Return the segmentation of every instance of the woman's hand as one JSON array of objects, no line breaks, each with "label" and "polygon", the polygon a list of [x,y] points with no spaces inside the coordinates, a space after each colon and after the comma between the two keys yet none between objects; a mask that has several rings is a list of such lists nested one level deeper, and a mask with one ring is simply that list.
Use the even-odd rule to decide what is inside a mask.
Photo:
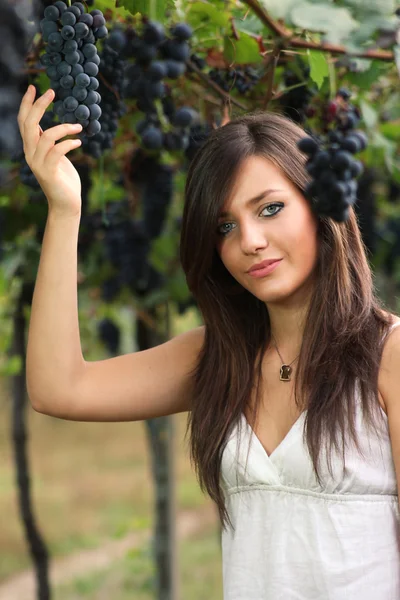
[{"label": "woman's hand", "polygon": [[25,158],[47,198],[50,212],[64,216],[79,216],[81,211],[81,181],[78,173],[70,161],[65,155],[73,149],[78,147],[82,142],[78,139],[69,139],[56,144],[55,142],[68,135],[77,134],[82,130],[82,126],[78,124],[63,124],[52,127],[44,132],[39,124],[47,108],[54,99],[54,91],[50,89],[34,102],[36,92],[34,86],[30,86],[22,100],[18,116],[18,122],[23,142]]}]

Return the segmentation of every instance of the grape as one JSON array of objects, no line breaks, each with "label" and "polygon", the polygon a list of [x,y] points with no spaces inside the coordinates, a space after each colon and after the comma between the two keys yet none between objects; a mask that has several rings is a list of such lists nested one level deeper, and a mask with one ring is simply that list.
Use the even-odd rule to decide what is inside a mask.
[{"label": "grape", "polygon": [[90,44],[85,44],[82,51],[84,55],[87,59],[90,59],[97,55],[97,50],[96,45],[88,43]]},{"label": "grape", "polygon": [[82,14],[86,12],[85,6],[80,2],[74,2],[72,5],[72,7],[75,7],[79,9]]},{"label": "grape", "polygon": [[91,104],[93,105],[89,105],[90,115],[90,119],[93,120],[98,120],[100,117],[102,113],[100,106],[96,104]]},{"label": "grape", "polygon": [[186,127],[190,126],[196,117],[196,113],[191,108],[183,107],[176,111],[174,118],[173,124],[180,127]]},{"label": "grape", "polygon": [[51,48],[56,51],[60,51],[63,46],[63,39],[59,32],[55,32],[51,33],[48,37],[48,43]]},{"label": "grape", "polygon": [[69,40],[64,43],[64,47],[63,49],[64,53],[69,53],[74,52],[78,50],[78,45],[76,41],[77,40]]},{"label": "grape", "polygon": [[84,13],[79,18],[79,22],[85,23],[88,27],[88,28],[92,28],[93,26],[93,18],[90,14]]},{"label": "grape", "polygon": [[90,77],[85,73],[81,73],[76,77],[75,82],[78,87],[88,88],[90,84]]},{"label": "grape", "polygon": [[167,76],[170,78],[175,79],[183,75],[186,69],[186,65],[184,63],[174,60],[170,59],[165,61],[166,62],[167,70]]},{"label": "grape", "polygon": [[76,79],[77,75],[81,73],[83,73],[83,66],[77,63],[73,65],[72,64],[72,69],[70,74]]},{"label": "grape", "polygon": [[74,65],[78,63],[79,63],[80,57],[77,50],[73,52],[70,52],[66,54],[65,55],[65,61],[69,64]]},{"label": "grape", "polygon": [[98,14],[94,16],[93,17],[93,27],[97,29],[103,27],[105,24],[105,20],[103,16]]},{"label": "grape", "polygon": [[165,31],[163,26],[161,23],[149,21],[146,25],[144,29],[143,36],[143,40],[147,43],[151,45],[159,45],[165,38]]},{"label": "grape", "polygon": [[60,84],[63,89],[71,89],[74,85],[74,80],[72,76],[70,75],[69,75],[62,77],[60,80]]},{"label": "grape", "polygon": [[58,8],[60,15],[62,15],[67,9],[67,4],[61,0],[56,0],[58,1],[54,2],[54,6]]},{"label": "grape", "polygon": [[72,66],[67,63],[68,62],[63,61],[59,63],[56,68],[57,72],[62,76],[68,75],[70,74],[72,70]]},{"label": "grape", "polygon": [[71,95],[63,101],[63,106],[66,112],[73,112],[77,109],[79,104],[77,99]]},{"label": "grape", "polygon": [[64,40],[71,40],[75,38],[75,32],[76,34],[74,27],[67,25],[61,29],[61,35]]},{"label": "grape", "polygon": [[86,38],[89,33],[89,28],[85,23],[79,22],[74,26],[74,27],[76,39]]},{"label": "grape", "polygon": [[54,21],[54,22],[58,20],[60,16],[60,12],[56,6],[49,6],[45,8],[44,12],[44,16],[46,20],[50,21]]},{"label": "grape", "polygon": [[103,26],[96,30],[95,31],[95,36],[97,39],[101,39],[105,38],[108,34],[108,30],[106,26]]},{"label": "grape", "polygon": [[99,86],[99,81],[94,77],[90,77],[90,81],[88,86],[88,90],[97,90]]},{"label": "grape", "polygon": [[58,27],[56,23],[52,21],[46,21],[44,18],[40,23],[40,25],[43,36],[44,41],[48,41],[49,35],[52,33],[58,32]]},{"label": "grape", "polygon": [[76,18],[74,14],[72,12],[68,11],[64,12],[60,19],[63,26],[74,26],[76,22]]},{"label": "grape", "polygon": [[95,77],[98,73],[99,69],[97,65],[95,63],[91,62],[86,62],[84,66],[84,72],[90,76],[91,76]]},{"label": "grape", "polygon": [[87,91],[87,89],[85,87],[84,90],[86,93],[85,100],[84,98],[84,103],[89,106],[93,105],[94,104],[98,104],[97,99],[98,101],[97,95],[98,93],[94,91]]},{"label": "grape", "polygon": [[75,15],[76,19],[80,19],[79,18],[82,13],[81,9],[76,6],[75,7],[75,2],[74,5],[73,5],[67,9],[67,10]]},{"label": "grape", "polygon": [[75,86],[72,90],[72,94],[74,98],[75,98],[80,102],[84,102],[88,95],[87,89],[82,87]]},{"label": "grape", "polygon": [[178,24],[173,28],[171,32],[173,36],[180,40],[185,41],[189,39],[192,36],[193,32],[191,28],[188,24],[184,23],[179,23],[181,24]]},{"label": "grape", "polygon": [[165,61],[160,61],[154,60],[156,61],[152,61],[147,70],[146,74],[147,78],[153,81],[158,81],[162,79],[167,76],[167,66]]},{"label": "grape", "polygon": [[89,109],[86,105],[82,104],[78,106],[78,107],[75,111],[75,115],[78,120],[83,121],[89,119],[90,113]]},{"label": "grape", "polygon": [[90,121],[87,127],[86,131],[88,136],[91,137],[97,134],[101,131],[101,125],[99,121],[97,120],[92,120],[94,121]]},{"label": "grape", "polygon": [[161,130],[151,125],[145,131],[142,136],[142,142],[145,147],[152,150],[158,150],[162,148],[163,138]]}]

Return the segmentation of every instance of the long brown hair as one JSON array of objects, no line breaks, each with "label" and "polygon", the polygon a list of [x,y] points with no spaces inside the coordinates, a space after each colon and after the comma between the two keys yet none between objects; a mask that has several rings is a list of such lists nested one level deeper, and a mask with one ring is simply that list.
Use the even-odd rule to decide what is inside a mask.
[{"label": "long brown hair", "polygon": [[[217,504],[222,526],[232,524],[226,509],[220,475],[222,453],[232,429],[248,406],[252,390],[256,388],[255,422],[259,400],[262,358],[270,343],[270,322],[266,304],[243,288],[225,268],[216,250],[216,233],[218,215],[234,184],[239,169],[244,160],[255,155],[268,158],[303,193],[309,180],[305,166],[306,156],[298,150],[296,142],[306,135],[303,129],[287,118],[271,112],[256,112],[236,119],[214,131],[192,161],[187,176],[180,246],[181,260],[189,288],[197,301],[205,326],[205,339],[194,374],[194,388],[186,433],[190,430],[190,459],[195,468],[202,492],[206,491]],[[362,409],[368,425],[376,424],[372,412],[379,413],[378,377],[383,345],[382,336],[388,332],[392,319],[376,296],[371,271],[355,213],[351,207],[349,220],[341,224],[327,217],[318,217],[318,232],[319,250],[316,269],[316,283],[306,320],[295,384],[295,400],[298,407],[307,410],[304,433],[317,478],[320,483],[319,460],[322,439],[326,439],[329,455],[333,445],[338,451],[338,433],[341,432],[342,454],[345,468],[345,434],[347,426],[360,453],[355,424],[355,382],[359,380]]]}]

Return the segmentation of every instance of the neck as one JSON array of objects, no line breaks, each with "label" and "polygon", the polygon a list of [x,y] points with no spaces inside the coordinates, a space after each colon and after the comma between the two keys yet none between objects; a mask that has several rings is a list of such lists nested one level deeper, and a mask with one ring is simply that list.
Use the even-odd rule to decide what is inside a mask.
[{"label": "neck", "polygon": [[270,319],[272,345],[277,347],[284,360],[287,364],[294,360],[298,357],[302,343],[304,331],[304,323],[306,312],[304,308],[297,310],[286,310],[280,307],[271,309],[268,307]]}]

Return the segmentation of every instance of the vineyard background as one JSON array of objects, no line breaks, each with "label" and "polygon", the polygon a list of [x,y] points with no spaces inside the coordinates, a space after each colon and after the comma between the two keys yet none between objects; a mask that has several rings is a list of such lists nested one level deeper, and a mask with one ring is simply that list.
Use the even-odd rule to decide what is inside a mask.
[{"label": "vineyard background", "polygon": [[[99,78],[103,113],[103,137],[96,147],[88,140],[70,155],[81,176],[83,205],[79,243],[78,294],[82,348],[86,361],[144,349],[202,323],[179,263],[179,237],[186,172],[193,156],[212,129],[245,112],[257,109],[280,111],[302,125],[309,134],[321,134],[336,126],[332,111],[339,89],[348,89],[361,119],[359,128],[368,135],[368,147],[358,156],[365,168],[358,182],[357,213],[379,293],[391,310],[399,313],[400,253],[400,92],[400,12],[394,0],[259,0],[93,0],[84,7],[103,11],[110,35],[97,43],[101,58]],[[0,27],[4,43],[1,51],[0,112],[0,349],[1,394],[0,399],[0,504],[3,521],[0,531],[0,600],[30,600],[54,597],[58,600],[181,598],[197,600],[223,597],[218,519],[213,504],[199,490],[184,441],[186,414],[138,423],[77,423],[59,420],[32,411],[25,390],[25,344],[32,296],[48,205],[24,160],[16,122],[19,101],[30,82],[42,93],[51,85],[40,59],[46,47],[39,28],[44,9],[52,0],[0,0],[4,20]],[[148,21],[161,23],[169,37],[178,22],[190,25],[189,55],[183,58],[175,76],[163,76],[163,86],[139,99],[133,30],[142,32]],[[54,124],[54,115],[47,116],[43,129]],[[127,43],[113,54],[122,38]],[[159,553],[153,556],[153,542]]]}]

